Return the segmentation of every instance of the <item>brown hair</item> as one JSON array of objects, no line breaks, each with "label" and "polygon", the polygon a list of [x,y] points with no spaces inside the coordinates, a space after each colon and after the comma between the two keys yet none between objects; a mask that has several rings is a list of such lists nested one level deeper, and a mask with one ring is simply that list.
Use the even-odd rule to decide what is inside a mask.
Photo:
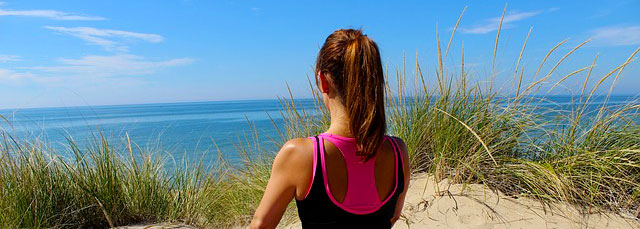
[{"label": "brown hair", "polygon": [[355,138],[358,147],[357,154],[363,157],[364,162],[373,157],[383,140],[386,130],[384,99],[384,80],[383,69],[377,44],[359,30],[349,29],[340,29],[328,36],[318,55],[316,62],[316,73],[321,72],[329,77],[337,92],[337,96],[345,106],[348,113],[350,131]]}]

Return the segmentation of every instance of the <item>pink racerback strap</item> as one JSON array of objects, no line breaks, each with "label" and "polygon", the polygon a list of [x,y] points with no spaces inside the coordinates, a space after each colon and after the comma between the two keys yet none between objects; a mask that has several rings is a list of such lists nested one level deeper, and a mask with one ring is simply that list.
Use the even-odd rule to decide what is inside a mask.
[{"label": "pink racerback strap", "polygon": [[312,140],[314,148],[313,158],[312,175],[310,183],[308,188],[307,191],[306,191],[303,199],[304,199],[308,196],[310,192],[315,178],[315,174],[317,167],[317,156],[318,154],[316,144],[318,144],[315,137],[307,137]]},{"label": "pink racerback strap", "polygon": [[[356,149],[355,139],[327,133],[323,133],[319,135],[321,147],[320,148],[320,156],[325,189],[329,197],[334,204],[346,211],[356,214],[368,214],[376,211],[390,199],[396,192],[398,183],[397,178],[398,171],[397,162],[399,160],[395,145],[392,138],[385,136],[384,139],[392,141],[396,163],[395,172],[395,176],[396,180],[393,192],[383,201],[380,200],[375,181],[375,166],[376,156],[366,162],[362,162],[359,156],[356,155]],[[331,193],[328,182],[328,178],[326,173],[324,141],[325,139],[335,145],[341,153],[347,166],[348,180],[347,192],[344,201],[341,203],[336,200]]]}]

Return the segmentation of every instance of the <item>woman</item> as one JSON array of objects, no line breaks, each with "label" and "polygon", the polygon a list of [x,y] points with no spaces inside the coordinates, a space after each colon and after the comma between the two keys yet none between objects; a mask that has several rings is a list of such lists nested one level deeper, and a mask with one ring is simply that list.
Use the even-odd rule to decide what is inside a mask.
[{"label": "woman", "polygon": [[366,228],[390,228],[400,216],[409,180],[409,168],[407,148],[401,139],[386,136],[383,69],[378,48],[375,42],[358,30],[347,29],[336,31],[328,36],[318,55],[316,63],[316,83],[322,94],[325,106],[330,111],[331,123],[327,131],[317,136],[290,140],[282,148],[274,159],[271,176],[260,204],[256,211],[250,226],[252,228],[271,228],[276,227],[291,199],[295,197],[302,226],[307,228],[351,227]]}]

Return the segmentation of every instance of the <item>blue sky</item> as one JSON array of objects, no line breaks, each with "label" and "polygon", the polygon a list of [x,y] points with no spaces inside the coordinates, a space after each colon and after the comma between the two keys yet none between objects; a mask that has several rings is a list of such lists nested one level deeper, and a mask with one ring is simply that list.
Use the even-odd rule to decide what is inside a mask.
[{"label": "blue sky", "polygon": [[[306,75],[314,74],[311,70],[318,50],[327,35],[338,28],[361,28],[380,45],[383,60],[393,72],[406,54],[411,76],[417,52],[429,82],[435,82],[436,24],[444,46],[462,10],[467,8],[446,61],[453,75],[457,71],[463,41],[467,71],[476,82],[486,80],[491,71],[491,62],[499,18],[508,3],[496,64],[496,87],[502,94],[510,94],[514,67],[528,31],[533,28],[523,59],[525,70],[525,83],[533,81],[533,73],[550,48],[562,40],[569,39],[549,60],[544,72],[575,46],[590,38],[590,42],[562,63],[551,78],[556,80],[573,71],[590,65],[595,55],[599,56],[593,77],[598,78],[626,60],[640,44],[640,1],[329,1],[203,1],[197,0],[135,1],[30,1],[0,1],[0,108],[67,106],[276,98],[287,94],[285,82],[289,83],[297,97],[310,97]],[[626,68],[613,94],[640,94],[640,67],[637,61]],[[579,73],[554,90],[552,94],[576,94],[586,75]]]}]

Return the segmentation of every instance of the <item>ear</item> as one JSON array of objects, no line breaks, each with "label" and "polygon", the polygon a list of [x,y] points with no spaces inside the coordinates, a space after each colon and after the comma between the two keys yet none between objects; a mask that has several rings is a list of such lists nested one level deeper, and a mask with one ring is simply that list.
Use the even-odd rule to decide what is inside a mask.
[{"label": "ear", "polygon": [[325,74],[320,71],[319,70],[318,75],[320,85],[319,86],[320,90],[324,93],[329,93],[330,89],[330,86],[327,78]]}]

